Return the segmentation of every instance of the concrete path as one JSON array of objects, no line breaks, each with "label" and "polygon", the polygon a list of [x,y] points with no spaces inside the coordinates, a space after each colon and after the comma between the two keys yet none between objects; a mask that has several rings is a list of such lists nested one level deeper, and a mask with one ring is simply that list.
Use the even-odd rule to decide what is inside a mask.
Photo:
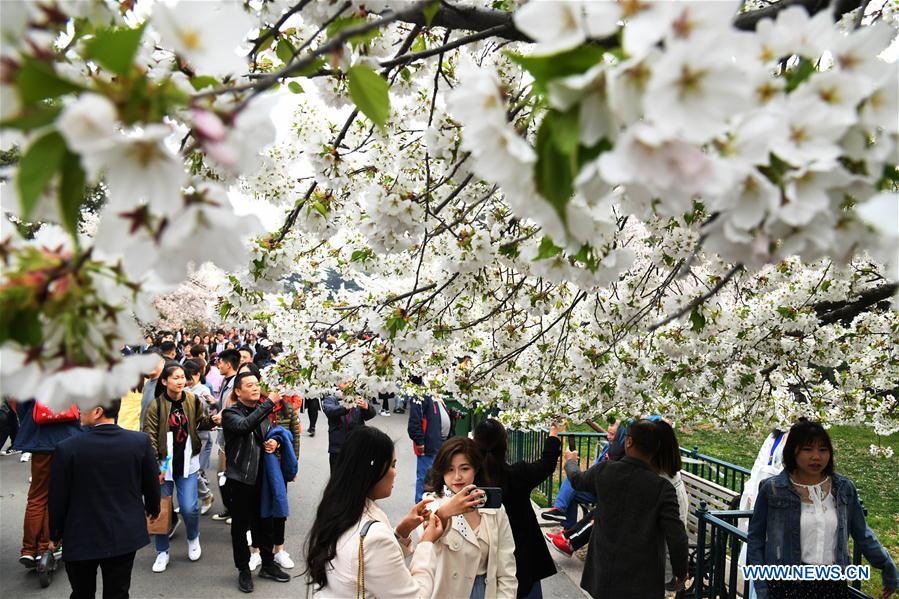
[{"label": "concrete path", "polygon": [[[156,555],[151,543],[136,554],[130,595],[135,599],[154,598],[202,598],[243,597],[236,587],[236,571],[233,567],[229,529],[224,523],[211,520],[210,516],[222,507],[218,500],[212,511],[201,519],[200,527],[203,556],[197,563],[188,561],[186,540],[183,525],[172,540],[171,560],[166,573],[155,574],[150,570]],[[252,596],[260,598],[306,598],[306,587],[301,576],[303,545],[329,474],[327,454],[327,421],[320,415],[315,438],[303,432],[298,480],[289,486],[291,513],[286,526],[286,548],[296,563],[296,567],[288,572],[295,578],[289,583],[278,583],[254,577],[255,591]],[[58,570],[51,586],[41,590],[36,575],[25,570],[17,562],[21,544],[21,533],[31,463],[19,463],[19,455],[0,458],[0,596],[7,598],[67,598],[70,590],[64,571]],[[411,506],[414,498],[415,460],[406,431],[407,415],[393,415],[388,418],[378,416],[370,423],[387,432],[397,443],[398,472],[393,496],[379,503],[393,523],[398,522]],[[561,573],[543,581],[544,596],[548,598],[580,599],[584,595],[568,576]],[[308,424],[305,414],[301,418],[304,429]],[[103,587],[98,577],[98,598]]]}]

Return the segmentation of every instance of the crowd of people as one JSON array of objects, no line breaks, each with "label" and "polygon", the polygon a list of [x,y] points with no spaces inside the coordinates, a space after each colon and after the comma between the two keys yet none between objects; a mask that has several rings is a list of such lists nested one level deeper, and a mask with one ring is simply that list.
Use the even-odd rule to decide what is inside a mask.
[{"label": "crowd of people", "polygon": [[[389,394],[372,399],[358,395],[350,379],[318,401],[287,396],[265,385],[265,371],[278,347],[259,334],[237,330],[206,335],[161,332],[133,351],[159,355],[157,365],[123,398],[100,400],[91,409],[54,413],[33,401],[3,402],[0,434],[13,435],[13,450],[31,453],[31,473],[20,562],[31,569],[42,555],[61,551],[74,598],[95,597],[97,569],[102,571],[104,597],[128,597],[135,553],[152,539],[157,553],[151,571],[164,573],[171,561],[170,538],[183,523],[189,561],[201,559],[201,516],[213,510],[216,485],[222,506],[212,518],[229,525],[237,589],[252,593],[256,577],[286,584],[295,563],[285,548],[285,523],[290,514],[288,489],[299,473],[301,408],[305,407],[312,437],[320,408],[327,418],[330,474],[308,535],[301,567],[315,597],[541,598],[542,581],[556,573],[549,546],[568,554],[588,545],[581,586],[590,596],[600,598],[660,598],[683,587],[688,575],[687,498],[677,437],[671,424],[657,416],[609,424],[606,444],[585,471],[576,452],[563,450],[559,429],[552,425],[538,460],[510,463],[507,430],[492,417],[480,422],[468,437],[454,435],[459,415],[440,394],[428,394],[419,377],[411,378],[421,394],[395,398],[395,415],[409,409],[407,432],[416,460],[416,482],[409,512],[394,527],[378,503],[393,493],[398,448],[393,438],[367,423],[379,412],[390,414]],[[899,585],[899,571],[867,524],[853,482],[835,471],[834,447],[821,424],[800,420],[788,431],[775,431],[763,447],[744,492],[742,507],[753,509],[744,559],[747,564],[850,564],[850,537],[872,565],[882,570],[885,598]],[[846,581],[770,581],[753,583],[753,593],[762,598],[846,597]],[[542,534],[530,493],[557,469],[561,457],[566,477],[551,508],[541,515],[564,525],[561,533]],[[593,506],[585,518],[577,519],[579,503]]]}]

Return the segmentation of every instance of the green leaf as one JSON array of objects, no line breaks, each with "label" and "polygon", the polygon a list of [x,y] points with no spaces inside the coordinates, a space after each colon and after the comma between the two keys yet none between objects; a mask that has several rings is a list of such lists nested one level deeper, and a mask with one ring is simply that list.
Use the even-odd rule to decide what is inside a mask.
[{"label": "green leaf", "polygon": [[541,260],[556,256],[562,252],[562,248],[555,245],[550,237],[546,236],[542,238],[535,260]]},{"label": "green leaf", "polygon": [[288,82],[288,89],[293,93],[298,94],[302,94],[304,91],[303,87],[299,83],[295,81]]},{"label": "green leaf", "polygon": [[64,140],[58,132],[53,131],[36,140],[26,151],[19,164],[16,180],[22,211],[22,218],[27,221],[36,204],[38,199],[56,173],[67,150]]},{"label": "green leaf", "polygon": [[[576,156],[563,150],[571,148],[571,132],[570,115],[551,110],[547,113],[537,133],[536,150],[538,158],[534,167],[537,188],[543,197],[550,202],[564,223],[566,219],[566,206],[572,195],[576,164]],[[576,151],[576,139],[574,143]]]},{"label": "green leaf", "polygon": [[282,62],[286,64],[290,62],[296,50],[289,40],[282,38],[278,43],[276,47],[276,55]]},{"label": "green leaf", "polygon": [[[331,39],[335,37],[345,30],[362,26],[369,22],[368,18],[357,16],[350,16],[337,19],[327,27],[327,32],[328,38]],[[377,27],[364,33],[351,36],[348,40],[354,48],[359,46],[380,36],[382,32]]]},{"label": "green leaf", "polygon": [[427,44],[424,35],[419,35],[414,42],[411,47],[411,51],[414,53],[418,53],[427,50]]},{"label": "green leaf", "polygon": [[67,151],[62,163],[62,173],[59,188],[59,196],[60,212],[63,217],[63,223],[70,234],[77,237],[82,202],[84,198],[84,191],[86,179],[86,175],[81,166],[79,156]]},{"label": "green leaf", "polygon": [[367,260],[371,259],[374,255],[371,249],[365,248],[367,249],[354,250],[351,255],[350,261],[353,262],[361,261],[364,262]]},{"label": "green leaf", "polygon": [[95,36],[87,45],[87,58],[93,60],[109,70],[122,75],[127,74],[131,67],[135,56],[140,45],[143,27],[136,28],[118,28],[106,29],[98,31]]},{"label": "green leaf", "polygon": [[574,158],[576,154],[578,146],[580,132],[578,114],[579,111],[577,106],[574,108],[564,113],[559,113],[555,111],[551,111],[548,115],[552,115],[552,138],[556,146],[561,152]]},{"label": "green leaf", "polygon": [[803,82],[809,78],[815,71],[815,63],[808,59],[802,58],[796,68],[787,72],[786,75],[787,83],[786,88],[787,92],[791,92],[799,86]]},{"label": "green leaf", "polygon": [[219,81],[215,78],[211,76],[205,75],[201,75],[199,76],[195,76],[190,79],[191,86],[197,91],[199,91],[207,87],[214,87],[218,85]]},{"label": "green leaf", "polygon": [[23,108],[19,115],[0,121],[0,128],[7,128],[28,131],[48,125],[55,121],[61,110],[61,106],[43,103]]},{"label": "green leaf", "polygon": [[553,79],[579,74],[585,72],[600,62],[605,52],[602,48],[590,45],[584,45],[577,48],[558,54],[546,56],[526,56],[514,53],[508,53],[509,58],[529,72],[535,78],[535,87],[539,90],[545,90],[547,83]]},{"label": "green leaf", "polygon": [[326,207],[319,201],[314,201],[311,205],[314,209],[324,217],[328,217],[328,211]]},{"label": "green leaf", "polygon": [[11,317],[8,321],[4,317],[4,329],[1,342],[10,339],[14,340],[25,346],[36,346],[40,344],[42,339],[42,329],[38,310],[33,308],[28,308],[15,311],[10,311],[9,315]]},{"label": "green leaf", "polygon": [[349,91],[351,98],[360,111],[380,127],[384,125],[390,113],[389,92],[389,86],[386,80],[367,66],[357,65],[349,69],[348,74]]},{"label": "green leaf", "polygon": [[311,64],[304,68],[291,73],[293,77],[298,77],[307,76],[315,73],[320,70],[325,66],[326,62],[325,58],[318,57],[313,60]]},{"label": "green leaf", "polygon": [[433,20],[440,8],[440,0],[435,0],[423,9],[423,15],[425,18],[425,25],[430,26]]},{"label": "green leaf", "polygon": [[400,315],[394,315],[389,318],[386,323],[386,326],[388,330],[390,339],[395,338],[397,332],[405,328],[408,322]]},{"label": "green leaf", "polygon": [[690,315],[691,327],[694,332],[699,333],[703,330],[706,324],[706,320],[704,316],[698,308],[695,308]]},{"label": "green leaf", "polygon": [[49,98],[53,98],[82,89],[81,87],[58,76],[50,64],[30,58],[25,58],[22,66],[17,73],[16,80],[20,98],[24,104],[31,104]]}]

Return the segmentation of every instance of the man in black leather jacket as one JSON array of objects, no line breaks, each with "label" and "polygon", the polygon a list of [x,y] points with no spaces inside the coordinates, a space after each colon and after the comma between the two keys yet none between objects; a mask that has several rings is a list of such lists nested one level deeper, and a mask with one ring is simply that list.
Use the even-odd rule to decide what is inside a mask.
[{"label": "man in black leather jacket", "polygon": [[232,516],[231,535],[235,567],[239,570],[238,587],[242,592],[253,592],[253,581],[249,566],[250,555],[246,535],[247,530],[251,531],[253,544],[260,548],[262,562],[259,577],[287,583],[291,578],[273,561],[272,519],[260,517],[260,500],[263,478],[261,471],[263,451],[271,453],[277,450],[277,441],[264,440],[271,426],[269,416],[280,397],[275,391],[271,394],[274,402],[269,397],[260,403],[260,390],[258,377],[253,372],[242,372],[235,377],[234,391],[238,401],[222,412],[222,426],[225,438],[226,464],[226,476],[231,495],[231,512]]}]

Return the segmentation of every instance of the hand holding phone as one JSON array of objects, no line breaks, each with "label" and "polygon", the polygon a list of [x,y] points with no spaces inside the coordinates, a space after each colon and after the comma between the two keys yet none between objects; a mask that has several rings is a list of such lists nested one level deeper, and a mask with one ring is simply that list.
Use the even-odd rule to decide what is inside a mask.
[{"label": "hand holding phone", "polygon": [[479,492],[484,496],[477,508],[478,509],[498,509],[502,504],[502,489],[497,487],[478,487],[475,491]]}]

